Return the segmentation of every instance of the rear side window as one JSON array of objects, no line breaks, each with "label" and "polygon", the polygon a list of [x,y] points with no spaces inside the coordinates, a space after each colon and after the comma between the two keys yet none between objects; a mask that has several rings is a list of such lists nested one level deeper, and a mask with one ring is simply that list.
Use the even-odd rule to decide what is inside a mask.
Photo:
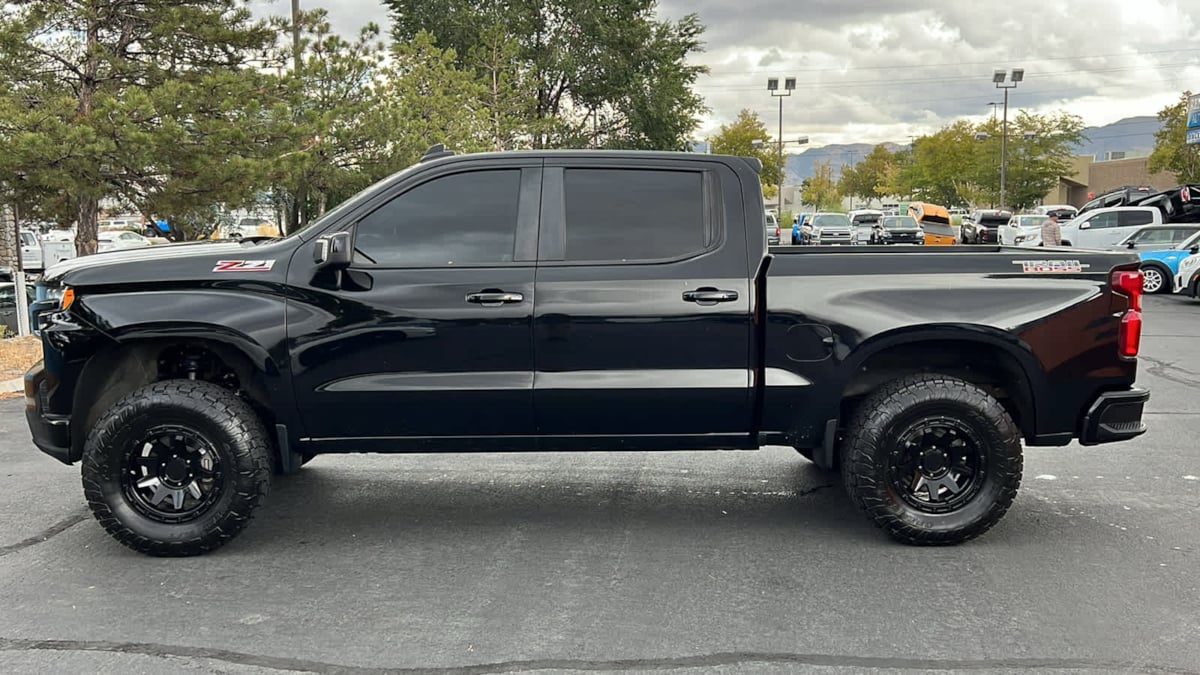
[{"label": "rear side window", "polygon": [[1139,210],[1135,211],[1124,211],[1118,212],[1118,221],[1120,227],[1138,226],[1152,224],[1154,219],[1152,213],[1148,211]]},{"label": "rear side window", "polygon": [[645,261],[677,258],[701,252],[711,243],[706,224],[703,176],[702,172],[644,169],[566,169],[564,173],[565,223],[565,260],[578,262]]},{"label": "rear side window", "polygon": [[403,267],[433,267],[504,264],[513,261],[521,174],[519,169],[475,171],[442,176],[421,184],[397,196],[362,219],[356,227],[355,247],[377,265]]}]

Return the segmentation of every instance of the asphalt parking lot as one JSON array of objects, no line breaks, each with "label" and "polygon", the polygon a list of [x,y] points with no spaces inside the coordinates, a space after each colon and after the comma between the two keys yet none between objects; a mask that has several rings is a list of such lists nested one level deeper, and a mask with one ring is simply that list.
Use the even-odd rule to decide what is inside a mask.
[{"label": "asphalt parking lot", "polygon": [[620,671],[747,672],[1085,671],[1200,673],[1200,302],[1171,297],[1149,297],[1139,384],[1152,389],[1148,434],[1134,442],[1094,448],[1029,449],[1022,492],[1006,518],[985,537],[954,548],[912,548],[893,544],[854,509],[835,480],[784,447],[751,453],[448,455],[319,457],[297,475],[277,482],[268,503],[241,537],[212,555],[187,559],[153,559],[133,553],[109,538],[85,511],[76,467],[65,467],[36,451],[28,440],[21,400],[0,401],[0,672],[440,673]]}]

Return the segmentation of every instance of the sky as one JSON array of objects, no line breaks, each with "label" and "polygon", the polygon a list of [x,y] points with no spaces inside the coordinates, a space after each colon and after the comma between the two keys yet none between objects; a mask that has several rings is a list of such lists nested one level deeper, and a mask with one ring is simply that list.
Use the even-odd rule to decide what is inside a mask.
[{"label": "sky", "polygon": [[[767,77],[797,77],[797,88],[783,102],[783,139],[809,137],[809,147],[840,143],[908,142],[909,137],[929,133],[959,118],[983,119],[993,114],[989,102],[1001,102],[1004,94],[991,83],[994,69],[1025,68],[1025,80],[1009,91],[1009,115],[1019,110],[1046,112],[1062,110],[1079,115],[1088,126],[1102,126],[1130,116],[1153,115],[1187,89],[1200,92],[1200,0],[779,0],[659,0],[659,18],[674,20],[694,11],[706,26],[704,51],[690,59],[711,69],[695,85],[709,108],[694,136],[702,140],[746,107],[760,114],[773,134],[778,130],[778,101],[766,90]],[[387,12],[379,0],[324,0],[334,30],[350,36],[369,20],[387,28]],[[252,0],[252,8],[260,14],[289,12],[289,0]],[[315,0],[300,0],[305,8],[317,6]],[[787,146],[792,153],[804,148]]]}]

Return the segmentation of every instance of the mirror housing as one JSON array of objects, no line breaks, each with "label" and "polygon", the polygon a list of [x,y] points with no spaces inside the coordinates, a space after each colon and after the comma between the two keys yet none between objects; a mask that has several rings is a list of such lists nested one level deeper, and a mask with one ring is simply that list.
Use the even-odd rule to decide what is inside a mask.
[{"label": "mirror housing", "polygon": [[313,261],[318,269],[331,268],[341,268],[349,266],[353,257],[353,249],[351,239],[351,233],[347,231],[339,231],[319,237],[314,244],[313,255]]},{"label": "mirror housing", "polygon": [[1200,245],[1196,246],[1194,246],[1189,249],[1189,252],[1194,255],[1199,254],[1200,254]]},{"label": "mirror housing", "polygon": [[1079,224],[1078,229],[1082,230],[1085,229],[1089,229],[1091,225],[1089,220],[1088,222],[1084,222]]},{"label": "mirror housing", "polygon": [[1134,249],[1137,247],[1137,243],[1135,241],[1131,241],[1127,243],[1127,248],[1130,249]]}]

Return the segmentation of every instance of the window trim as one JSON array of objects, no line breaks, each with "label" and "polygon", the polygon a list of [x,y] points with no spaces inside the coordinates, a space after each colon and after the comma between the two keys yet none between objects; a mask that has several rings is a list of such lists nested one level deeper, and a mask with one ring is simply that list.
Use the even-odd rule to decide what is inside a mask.
[{"label": "window trim", "polygon": [[[543,174],[543,194],[538,266],[561,267],[650,266],[672,264],[690,261],[712,254],[725,244],[728,234],[724,216],[720,179],[715,169],[707,164],[674,161],[661,163],[651,162],[597,163],[585,162],[563,162],[545,166]],[[565,170],[611,170],[615,169],[682,172],[699,174],[701,179],[701,213],[703,220],[703,236],[707,243],[703,248],[674,257],[660,258],[581,260],[565,260],[566,237],[565,192]]]},{"label": "window trim", "polygon": [[[350,230],[354,253],[349,269],[362,271],[381,270],[426,270],[511,268],[533,267],[536,259],[530,253],[537,250],[538,214],[537,205],[541,197],[542,170],[540,165],[471,163],[447,166],[446,170],[421,173],[379,196],[360,212],[354,214],[343,224],[336,225],[326,232]],[[357,251],[358,227],[363,220],[409,192],[431,182],[453,176],[490,171],[518,171],[517,210],[512,253],[513,259],[509,261],[445,265],[382,263],[368,263]]]}]

